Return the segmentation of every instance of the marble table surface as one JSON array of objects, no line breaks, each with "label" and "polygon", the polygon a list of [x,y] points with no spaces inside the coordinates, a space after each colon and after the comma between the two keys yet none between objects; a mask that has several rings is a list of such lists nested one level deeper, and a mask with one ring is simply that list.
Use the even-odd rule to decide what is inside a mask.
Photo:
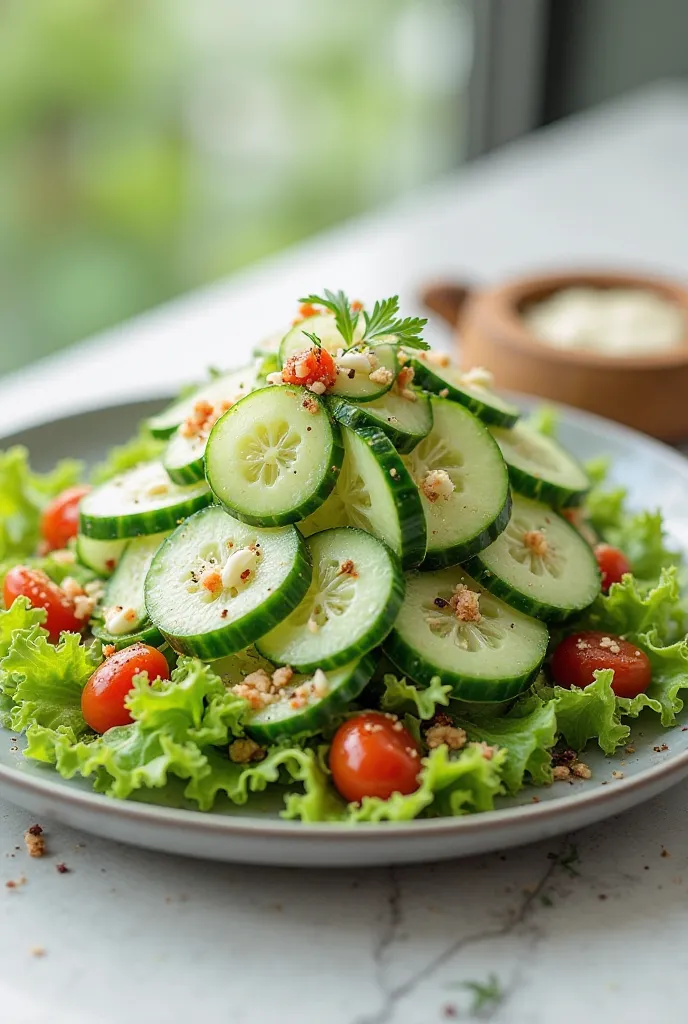
[{"label": "marble table surface", "polygon": [[[683,784],[640,809],[563,839],[490,856],[430,866],[358,871],[303,871],[216,865],[130,849],[43,821],[49,855],[30,860],[22,838],[33,818],[0,800],[0,1021],[5,1024],[170,1024],[212,1019],[220,1024],[421,1024],[447,1020],[487,1020],[509,1024],[677,1022],[688,1020],[683,972],[688,966],[688,787]],[[517,144],[410,199],[316,238],[225,282],[0,381],[0,432],[77,410],[169,389],[208,363],[232,364],[258,338],[288,317],[295,296],[313,288],[342,286],[367,299],[397,289],[412,306],[420,283],[442,275],[486,281],[539,266],[584,264],[639,266],[688,279],[688,88],[667,84]],[[433,340],[447,341],[447,334],[435,324]]]}]

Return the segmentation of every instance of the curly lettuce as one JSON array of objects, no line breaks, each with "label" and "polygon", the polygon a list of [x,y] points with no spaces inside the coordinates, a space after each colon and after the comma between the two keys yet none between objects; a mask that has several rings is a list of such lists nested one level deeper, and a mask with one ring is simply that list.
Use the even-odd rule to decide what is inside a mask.
[{"label": "curly lettuce", "polygon": [[39,474],[32,471],[29,463],[27,450],[19,445],[0,453],[0,564],[10,561],[14,563],[36,553],[40,538],[40,515],[47,502],[63,490],[77,483],[81,477],[82,464],[74,460],[63,460],[48,474]]},{"label": "curly lettuce", "polygon": [[434,676],[428,687],[422,688],[416,686],[405,679],[389,673],[383,677],[384,690],[380,698],[380,705],[383,711],[403,715],[408,713],[422,720],[430,720],[439,708],[449,706],[452,690],[451,686],[443,685],[439,676]]}]

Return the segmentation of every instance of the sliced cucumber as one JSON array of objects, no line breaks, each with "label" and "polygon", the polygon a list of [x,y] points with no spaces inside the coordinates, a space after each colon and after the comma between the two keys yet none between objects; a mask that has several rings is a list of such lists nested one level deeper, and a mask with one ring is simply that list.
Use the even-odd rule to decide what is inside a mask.
[{"label": "sliced cucumber", "polygon": [[204,456],[208,437],[202,434],[191,437],[184,435],[179,427],[171,437],[162,456],[162,463],[172,481],[183,486],[204,479],[205,474]]},{"label": "sliced cucumber", "polygon": [[310,557],[304,542],[294,527],[266,530],[247,525],[233,518],[219,506],[211,506],[193,516],[171,534],[154,557],[145,582],[145,603],[150,618],[176,651],[210,660],[244,649],[276,625],[298,605],[308,588],[311,578]]},{"label": "sliced cucumber", "polygon": [[539,669],[547,651],[548,631],[545,624],[512,608],[488,592],[457,566],[433,572],[408,574],[405,600],[394,627],[383,646],[384,651],[397,668],[421,686],[427,686],[437,674],[444,684],[451,685],[455,697],[462,700],[489,703],[507,700],[526,688]]},{"label": "sliced cucumber", "polygon": [[[139,641],[155,644],[162,641],[162,636],[150,620],[146,609],[144,589],[146,576],[154,556],[169,533],[164,533],[135,538],[130,541],[113,576],[107,584],[96,621],[92,626],[93,633],[105,643],[113,645],[118,649]],[[113,629],[115,622],[118,628]]]},{"label": "sliced cucumber", "polygon": [[129,541],[125,539],[109,540],[98,540],[78,533],[76,540],[76,557],[81,564],[91,569],[102,577],[110,577],[115,570]]},{"label": "sliced cucumber", "polygon": [[390,344],[381,344],[372,348],[365,345],[354,346],[335,359],[337,367],[337,379],[329,393],[353,402],[366,403],[378,399],[391,390],[398,371],[397,346]]},{"label": "sliced cucumber", "polygon": [[404,596],[404,579],[399,560],[389,548],[366,531],[348,528],[336,528],[313,535],[308,541],[313,569],[312,580],[308,591],[298,607],[274,629],[257,642],[258,651],[271,661],[304,672],[338,667],[368,652],[381,643],[393,625]]},{"label": "sliced cucumber", "polygon": [[219,676],[226,687],[231,687],[242,683],[246,676],[261,669],[271,675],[274,671],[276,666],[260,655],[255,646],[251,646],[213,661],[212,666],[213,672]]},{"label": "sliced cucumber", "polygon": [[255,385],[257,372],[256,365],[251,365],[218,376],[189,395],[174,402],[161,412],[147,420],[147,427],[154,436],[163,439],[170,437],[174,432],[192,413],[196,403],[202,400],[214,405],[224,401],[235,402],[250,392]]},{"label": "sliced cucumber", "polygon": [[432,410],[429,397],[421,391],[415,391],[416,401],[411,401],[391,392],[371,402],[361,403],[352,403],[342,399],[328,396],[326,400],[331,415],[338,422],[355,430],[365,427],[376,427],[382,430],[400,453],[410,453],[432,428]]},{"label": "sliced cucumber", "polygon": [[520,610],[548,621],[561,621],[589,606],[600,592],[600,575],[593,551],[576,530],[546,505],[515,494],[510,521],[505,530],[495,542],[472,558],[465,566],[466,570],[489,590]]},{"label": "sliced cucumber", "polygon": [[[339,350],[348,348],[348,344],[339,332],[337,328],[334,316],[329,314],[318,314],[297,323],[284,337],[280,345],[279,355],[282,368],[290,357],[313,346],[313,341],[305,332],[316,335],[325,349],[334,357]],[[355,343],[361,339],[365,327],[363,318],[359,317],[353,339]]]},{"label": "sliced cucumber", "polygon": [[582,466],[552,438],[546,436],[524,423],[518,423],[513,429],[490,428],[508,466],[510,477],[514,490],[526,496],[540,500],[556,508],[580,504],[590,487],[590,482]]},{"label": "sliced cucumber", "polygon": [[211,502],[213,496],[204,480],[188,487],[181,487],[170,480],[161,462],[156,461],[142,464],[93,489],[81,502],[79,531],[87,537],[104,540],[151,534],[174,528],[180,521]]},{"label": "sliced cucumber", "polygon": [[447,356],[431,351],[414,351],[410,363],[414,371],[414,383],[429,391],[465,406],[485,423],[506,427],[513,426],[519,418],[520,412],[516,406],[502,398],[488,387],[471,381],[470,375],[462,374],[458,367]]},{"label": "sliced cucumber", "polygon": [[320,732],[334,721],[362,692],[372,675],[374,668],[374,658],[369,654],[325,673],[319,670],[315,676],[295,674],[279,693],[279,697],[265,707],[252,713],[246,720],[247,734],[259,743],[270,744],[291,738],[299,734]]},{"label": "sliced cucumber", "polygon": [[273,386],[254,392],[233,406],[213,427],[206,448],[206,472],[211,488],[220,501],[240,520],[263,526],[276,526],[297,522],[318,508],[331,492],[338,478],[343,458],[343,450],[338,426],[331,423],[322,400],[304,388],[289,386]]},{"label": "sliced cucumber", "polygon": [[357,527],[380,538],[399,555],[405,569],[419,564],[424,559],[426,542],[425,520],[418,491],[401,458],[386,435],[376,428],[364,427],[355,431],[342,426],[345,456],[340,477],[332,494],[320,508],[298,526],[305,537],[332,527],[345,526]]},{"label": "sliced cucumber", "polygon": [[433,428],[405,459],[411,475],[418,485],[427,526],[427,553],[423,568],[433,568],[460,563],[495,540],[508,523],[510,511],[510,497],[508,473],[498,447],[485,426],[464,407],[447,399],[433,397],[431,401],[433,416]]}]

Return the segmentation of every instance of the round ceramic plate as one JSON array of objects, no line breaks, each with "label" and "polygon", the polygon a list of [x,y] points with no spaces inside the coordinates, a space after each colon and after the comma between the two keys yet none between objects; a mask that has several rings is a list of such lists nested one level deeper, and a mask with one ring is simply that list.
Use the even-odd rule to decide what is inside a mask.
[{"label": "round ceramic plate", "polygon": [[[506,848],[568,832],[620,812],[654,796],[688,775],[688,730],[683,731],[683,722],[671,730],[661,730],[652,717],[635,722],[629,746],[636,751],[612,758],[586,751],[585,760],[593,768],[593,780],[526,789],[515,799],[504,799],[496,811],[459,818],[347,826],[329,824],[311,825],[279,820],[280,796],[238,810],[228,805],[208,814],[181,807],[153,805],[142,800],[121,802],[92,793],[87,780],[64,781],[49,768],[23,759],[20,739],[0,730],[0,794],[35,813],[114,840],[175,853],[220,860],[276,865],[353,866],[428,861]],[[582,460],[601,455],[611,458],[614,480],[628,488],[631,503],[637,507],[661,507],[669,530],[679,545],[688,549],[688,460],[670,449],[635,432],[591,415],[564,409],[559,433],[564,444]],[[94,461],[110,446],[128,438],[136,421],[160,409],[161,402],[133,404],[86,413],[27,430],[20,435],[0,440],[2,447],[18,442],[28,445],[36,469],[47,469],[64,454]]]}]

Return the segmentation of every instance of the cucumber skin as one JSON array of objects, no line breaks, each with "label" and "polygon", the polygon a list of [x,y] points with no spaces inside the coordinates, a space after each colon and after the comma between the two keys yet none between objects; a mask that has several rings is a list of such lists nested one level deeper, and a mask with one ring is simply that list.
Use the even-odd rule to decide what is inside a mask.
[{"label": "cucumber skin", "polygon": [[[335,396],[328,396],[326,400],[331,417],[339,423],[350,428],[358,433],[364,428],[379,429],[386,435],[400,454],[409,454],[427,434],[421,435],[413,435],[398,429],[369,414],[366,410],[366,403],[355,404],[346,399]],[[428,434],[432,428],[432,410],[429,399],[420,390],[417,394],[417,400],[426,403],[430,412],[430,423]]]},{"label": "cucumber skin", "polygon": [[[497,517],[486,527],[467,541],[450,547],[435,551],[428,550],[421,566],[422,571],[441,569],[445,567],[464,563],[474,555],[488,546],[502,533],[508,524],[511,516],[512,504],[511,492],[508,486],[505,501]],[[473,575],[467,567],[468,575]]]},{"label": "cucumber skin", "polygon": [[[405,508],[404,519],[400,518],[401,532],[401,552],[396,552],[405,571],[420,565],[426,554],[427,535],[425,517],[418,489],[410,474],[392,443],[384,432],[377,427],[363,427],[354,431],[371,449],[395,494],[395,503],[400,508]],[[392,468],[396,474],[391,474]]]},{"label": "cucumber skin", "polygon": [[573,490],[535,477],[529,473],[507,462],[508,473],[513,489],[518,493],[548,505],[554,509],[558,509],[580,505],[585,498],[590,488],[589,487],[579,490]]},{"label": "cucumber skin", "polygon": [[[302,505],[279,514],[255,516],[238,509],[225,501],[214,491],[210,475],[208,481],[216,501],[221,505],[235,518],[250,525],[268,528],[295,524],[304,519],[322,505],[334,488],[340,473],[344,457],[344,449],[339,426],[328,417],[332,438],[327,471],[316,491]],[[218,420],[211,431],[206,448],[208,452],[216,427],[241,404],[237,403]],[[320,404],[322,414],[327,416],[326,408],[320,397],[297,386],[292,386]],[[260,394],[260,390],[244,397]]]},{"label": "cucumber skin", "polygon": [[452,686],[452,696],[460,700],[481,703],[495,703],[509,700],[526,690],[538,674],[547,652],[547,643],[543,644],[542,657],[530,671],[521,675],[495,680],[484,679],[457,674],[450,675],[444,670],[440,670],[424,660],[407,644],[394,628],[383,645],[384,653],[400,672],[422,687],[427,687],[434,676],[440,676],[443,683]]},{"label": "cucumber skin", "polygon": [[[294,565],[279,590],[244,618],[243,622],[229,624],[209,633],[193,635],[174,636],[158,625],[160,633],[174,651],[209,661],[225,656],[248,647],[279,623],[298,605],[307,592],[312,576],[310,554],[302,537],[296,530],[298,543]],[[151,569],[145,584],[146,606],[149,610],[148,596],[150,585]],[[163,544],[153,560],[151,567],[172,538],[174,533]]]},{"label": "cucumber skin", "polygon": [[268,745],[306,733],[313,734],[321,732],[331,724],[333,719],[348,710],[350,703],[358,698],[365,688],[373,674],[375,667],[375,659],[370,653],[361,657],[348,680],[318,702],[287,718],[269,724],[251,723],[250,718],[245,725],[246,733],[257,742]]},{"label": "cucumber skin", "polygon": [[[381,644],[392,628],[403,603],[406,589],[405,579],[398,555],[386,544],[378,538],[374,539],[385,548],[395,570],[393,582],[387,605],[382,614],[372,623],[366,633],[353,645],[328,657],[319,657],[316,661],[299,663],[291,661],[290,665],[297,673],[308,673],[320,668],[324,671],[338,668],[360,656],[364,656]],[[259,639],[255,645],[262,656],[276,664],[286,664],[274,657],[274,653],[263,649]],[[348,527],[332,528],[342,530],[352,530],[357,528]],[[322,531],[312,537],[321,536],[329,531]]]},{"label": "cucumber skin", "polygon": [[[468,574],[481,584],[491,593],[513,607],[531,616],[547,622],[564,622],[579,613],[592,604],[595,599],[582,607],[564,608],[553,606],[530,598],[514,588],[485,565],[478,554],[472,558],[462,566]],[[599,571],[591,548],[590,557],[599,578]]]},{"label": "cucumber skin", "polygon": [[[375,390],[362,396],[339,394],[334,389],[331,393],[333,398],[338,398],[352,403],[361,404],[377,400],[390,391],[394,384],[399,370],[399,365],[396,353],[397,346],[387,343],[383,343],[385,347],[391,350],[391,361],[393,365],[387,368],[392,370],[393,376],[392,380],[388,383],[383,385],[377,385]],[[360,345],[354,345],[348,351],[354,350],[360,347]]]},{"label": "cucumber skin", "polygon": [[153,534],[175,529],[182,521],[212,503],[214,495],[210,491],[174,505],[119,517],[105,518],[90,516],[80,512],[79,532],[88,537],[105,540],[123,539]]},{"label": "cucumber skin", "polygon": [[[127,544],[126,540],[121,541],[121,548],[118,555],[109,560],[113,562],[111,566],[104,563],[96,557],[90,556],[82,543],[80,543],[82,536],[77,534],[76,543],[76,558],[79,563],[91,569],[99,576],[104,578],[108,578],[112,576],[123,554]],[[88,540],[91,538],[82,538]]]},{"label": "cucumber skin", "polygon": [[205,478],[205,462],[204,453],[198,458],[181,466],[168,466],[165,457],[165,452],[163,452],[161,459],[163,465],[168,475],[173,482],[182,486],[187,486],[199,482]]},{"label": "cucumber skin", "polygon": [[[511,413],[498,409],[455,387],[432,371],[431,367],[413,356],[410,361],[410,365],[414,370],[414,384],[441,397],[445,397],[449,400],[457,402],[467,408],[484,423],[507,428],[512,427],[520,417],[520,412],[516,409]],[[446,395],[440,394],[446,391]]]},{"label": "cucumber skin", "polygon": [[136,632],[116,636],[110,633],[98,624],[93,624],[91,630],[94,636],[101,641],[103,645],[111,645],[118,651],[139,642],[157,648],[161,647],[165,642],[164,638],[158,628],[150,622]]}]

